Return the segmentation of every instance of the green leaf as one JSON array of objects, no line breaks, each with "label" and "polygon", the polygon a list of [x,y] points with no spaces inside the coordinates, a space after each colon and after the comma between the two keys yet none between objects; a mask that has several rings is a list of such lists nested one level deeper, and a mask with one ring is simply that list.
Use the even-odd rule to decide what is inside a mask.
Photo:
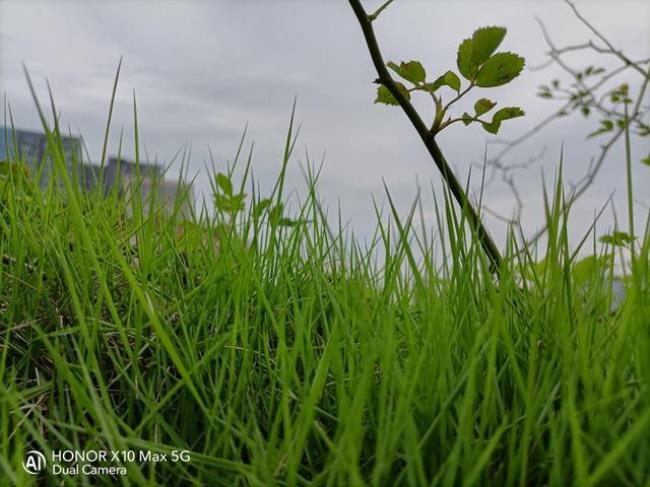
[{"label": "green leaf", "polygon": [[436,91],[443,86],[448,86],[457,92],[460,90],[460,80],[456,74],[452,71],[448,71],[440,76],[432,83],[428,83],[423,86],[424,90],[432,93]]},{"label": "green leaf", "polygon": [[504,107],[496,112],[493,116],[492,121],[488,123],[482,122],[483,128],[488,132],[493,134],[497,134],[500,128],[501,122],[510,119],[520,117],[525,115],[525,113],[521,108],[517,107]]},{"label": "green leaf", "polygon": [[[421,85],[418,89],[429,93],[434,93],[434,92],[443,85],[438,85],[437,86],[435,82],[433,83],[425,83]],[[438,81],[438,79],[435,80]]]},{"label": "green leaf", "polygon": [[574,264],[572,269],[574,282],[578,287],[582,287],[588,283],[603,278],[604,272],[611,262],[611,255],[597,256],[591,255],[584,258]]},{"label": "green leaf", "polygon": [[637,135],[641,137],[646,137],[650,136],[650,125],[648,125],[638,120],[635,122],[637,126]]},{"label": "green leaf", "polygon": [[492,134],[497,134],[500,127],[500,123],[495,123],[493,122],[489,123],[485,122],[481,122],[481,124],[485,131],[486,131]]},{"label": "green leaf", "polygon": [[414,84],[418,84],[424,82],[426,78],[426,71],[420,62],[416,61],[411,61],[407,62],[401,62],[399,66],[392,62],[388,62],[387,66],[404,79]]},{"label": "green leaf", "polygon": [[430,83],[425,83],[421,85],[420,89],[430,93],[435,93],[438,89],[446,84],[444,77],[444,75],[439,76],[434,82]]},{"label": "green leaf", "polygon": [[462,76],[469,80],[473,80],[478,71],[479,66],[473,62],[473,43],[472,39],[466,39],[458,46],[457,59],[457,67]]},{"label": "green leaf", "polygon": [[525,112],[519,107],[504,107],[496,112],[493,117],[493,121],[497,121],[501,122],[502,121],[519,117],[524,116]]},{"label": "green leaf", "polygon": [[399,105],[398,101],[395,99],[388,89],[384,85],[380,85],[377,89],[377,96],[374,103],[383,103],[383,104],[396,106]]},{"label": "green leaf", "polygon": [[455,91],[458,92],[460,91],[460,80],[458,76],[452,71],[448,71],[443,75],[444,77],[445,83]]},{"label": "green leaf", "polygon": [[644,165],[650,166],[650,153],[648,156],[641,160],[641,163],[646,164]]},{"label": "green leaf", "polygon": [[259,201],[254,207],[252,213],[254,218],[259,218],[267,208],[271,205],[272,201],[270,198],[266,198]]},{"label": "green leaf", "polygon": [[624,246],[629,245],[633,243],[635,239],[634,237],[625,232],[618,231],[614,231],[613,233],[606,235],[601,236],[599,239],[600,243],[610,244],[614,246]]},{"label": "green leaf", "polygon": [[621,129],[623,130],[624,129],[629,125],[631,121],[623,118],[621,119],[617,119],[616,122],[616,126]]},{"label": "green leaf", "polygon": [[232,212],[236,212],[241,211],[244,209],[244,204],[246,196],[247,196],[246,193],[241,193],[231,197]]},{"label": "green leaf", "polygon": [[214,196],[215,200],[215,206],[220,210],[224,211],[229,212],[231,207],[230,202],[230,198],[221,194],[217,194]]},{"label": "green leaf", "polygon": [[524,58],[509,52],[498,53],[490,57],[482,66],[476,77],[476,85],[482,87],[494,87],[503,85],[509,82],[520,74],[524,66],[525,62]]},{"label": "green leaf", "polygon": [[298,220],[294,220],[289,218],[284,217],[279,220],[278,225],[284,227],[292,227],[302,223],[302,222]]},{"label": "green leaf", "polygon": [[219,187],[223,192],[224,194],[228,195],[232,195],[233,188],[232,187],[232,183],[229,177],[221,172],[216,175],[216,182]]},{"label": "green leaf", "polygon": [[[397,100],[384,85],[380,85],[377,90],[377,96],[374,103],[380,103],[395,106],[399,105]],[[396,82],[397,87],[407,100],[410,100],[410,94],[407,88],[403,84]]]},{"label": "green leaf", "polygon": [[477,65],[483,64],[496,50],[502,41],[506,34],[506,28],[502,27],[484,27],[475,31],[472,38],[472,62]]},{"label": "green leaf", "polygon": [[472,117],[467,113],[463,113],[462,117],[462,121],[464,124],[466,126],[472,123],[473,121],[473,117]]},{"label": "green leaf", "polygon": [[481,65],[486,62],[502,41],[506,33],[506,29],[501,27],[485,27],[475,31],[471,39],[466,39],[459,45],[457,55],[457,66],[461,74],[468,80],[473,80],[479,71]]},{"label": "green leaf", "polygon": [[614,127],[614,122],[610,120],[605,119],[600,121],[600,128],[597,130],[591,133],[587,136],[587,138],[591,138],[602,134],[607,133],[612,131]]},{"label": "green leaf", "polygon": [[234,214],[244,209],[244,202],[246,195],[245,193],[242,193],[234,195],[229,195],[219,194],[215,195],[215,205],[218,209],[227,213]]},{"label": "green leaf", "polygon": [[490,111],[496,104],[496,103],[486,98],[481,98],[474,104],[474,108],[476,116],[479,116]]},{"label": "green leaf", "polygon": [[269,213],[269,221],[271,224],[273,226],[277,225],[279,221],[283,218],[283,212],[284,208],[282,203],[279,203],[271,209]]}]

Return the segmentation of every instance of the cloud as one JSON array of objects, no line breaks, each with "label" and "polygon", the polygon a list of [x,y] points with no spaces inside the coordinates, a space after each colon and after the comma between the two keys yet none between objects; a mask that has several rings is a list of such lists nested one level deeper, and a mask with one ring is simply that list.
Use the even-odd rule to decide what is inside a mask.
[{"label": "cloud", "polygon": [[[439,176],[400,110],[374,105],[374,74],[358,25],[345,2],[236,2],[110,1],[24,2],[0,0],[0,89],[6,93],[20,126],[38,129],[38,123],[21,70],[24,61],[29,67],[40,93],[45,96],[43,78],[50,78],[64,122],[84,134],[92,157],[98,158],[117,60],[124,55],[124,64],[116,99],[111,148],[115,153],[122,127],[126,152],[132,151],[133,91],[137,99],[139,126],[150,154],[167,161],[185,144],[192,145],[193,171],[201,171],[211,151],[219,165],[231,159],[247,122],[249,139],[255,141],[254,169],[267,186],[280,166],[291,105],[297,94],[301,135],[288,183],[298,188],[304,184],[298,161],[305,162],[304,147],[315,161],[327,152],[321,180],[323,197],[334,207],[340,200],[344,214],[361,234],[370,231],[373,214],[372,196],[382,199],[385,180],[401,211],[406,211],[415,193],[416,177],[426,189],[430,180],[439,191]],[[559,45],[585,41],[591,37],[562,1],[468,1],[459,2],[395,2],[375,24],[387,60],[421,59],[432,76],[455,66],[456,46],[479,25],[505,25],[510,30],[502,48],[523,53],[530,67],[543,62],[546,47],[534,16],[541,18]],[[583,140],[589,124],[577,118],[560,120],[512,155],[515,162],[547,148],[544,159],[517,178],[527,202],[526,222],[531,229],[541,224],[541,168],[549,178],[557,166],[562,145],[565,149],[565,170],[568,178],[580,177],[599,142]],[[640,2],[578,2],[579,9],[634,59],[647,57],[650,43],[647,21],[650,5]],[[527,117],[505,123],[503,137],[516,137],[553,110],[555,105],[535,97],[538,85],[560,75],[556,69],[528,71],[506,88],[494,90],[488,95],[503,104],[518,104],[526,109]],[[439,139],[462,181],[467,177],[472,162],[482,161],[488,135],[479,128],[453,127]],[[620,196],[624,189],[620,147],[616,147],[592,190],[576,210],[585,221],[614,188]],[[484,196],[492,206],[507,213],[514,200],[504,184],[496,182]],[[639,195],[648,194],[650,175],[637,167],[635,182]],[[418,102],[426,113],[432,112],[425,98]],[[209,185],[203,174],[197,183],[205,191]],[[639,145],[639,154],[649,151],[649,143]],[[579,64],[602,60],[583,58]]]}]

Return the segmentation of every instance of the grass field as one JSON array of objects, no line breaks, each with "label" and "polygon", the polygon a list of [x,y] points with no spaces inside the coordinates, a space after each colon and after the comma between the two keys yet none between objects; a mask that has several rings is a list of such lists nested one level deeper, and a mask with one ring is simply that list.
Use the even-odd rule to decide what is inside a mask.
[{"label": "grass field", "polygon": [[[181,217],[182,195],[172,215],[118,193],[80,192],[65,168],[56,131],[50,134],[50,154],[61,181],[41,191],[17,159],[3,163],[0,185],[0,249],[4,258],[0,281],[0,483],[23,485],[540,485],[646,485],[650,476],[650,308],[649,231],[647,221],[638,222],[632,260],[615,273],[620,246],[600,244],[596,230],[579,242],[569,242],[560,181],[546,196],[548,240],[523,248],[510,238],[498,280],[494,277],[462,216],[445,195],[438,195],[435,232],[418,232],[421,206],[401,217],[389,201],[370,245],[363,245],[325,216],[317,195],[317,172],[308,172],[306,197],[287,211],[284,177],[293,142],[290,130],[274,193],[263,195],[250,177],[250,161],[240,150],[233,172],[213,176],[217,212]],[[25,451],[36,449],[49,458],[57,450],[103,450],[119,452],[120,461],[105,464],[126,469],[119,475],[55,475],[50,465],[36,477],[22,469]],[[615,278],[625,285],[625,299],[619,303],[613,290]],[[140,451],[167,455],[166,461],[141,460]]]}]

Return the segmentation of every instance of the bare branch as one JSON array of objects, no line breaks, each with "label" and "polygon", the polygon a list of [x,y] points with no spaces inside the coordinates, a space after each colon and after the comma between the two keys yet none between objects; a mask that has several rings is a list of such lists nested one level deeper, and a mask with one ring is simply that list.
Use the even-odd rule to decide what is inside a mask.
[{"label": "bare branch", "polygon": [[[574,80],[569,89],[554,86],[555,94],[552,98],[565,101],[560,108],[520,136],[512,140],[497,140],[489,143],[502,144],[506,146],[487,162],[491,169],[491,174],[487,184],[494,183],[496,173],[502,174],[500,180],[507,185],[517,202],[517,214],[521,216],[522,208],[512,171],[527,167],[527,163],[506,163],[503,159],[516,147],[531,138],[556,119],[567,115],[579,108],[586,111],[585,116],[591,110],[607,119],[625,120],[629,123],[636,122],[640,124],[644,111],[642,103],[644,99],[650,71],[646,72],[650,59],[631,61],[617,49],[599,32],[581,16],[571,1],[566,0],[581,21],[591,29],[605,45],[598,45],[591,41],[584,43],[560,48],[555,45],[541,19],[536,19],[540,26],[543,35],[549,47],[549,62],[535,69],[542,69],[552,64],[556,64]],[[622,73],[630,69],[641,74],[643,78],[643,83],[635,102],[634,110],[629,114],[606,105],[607,100],[612,96],[610,91],[598,93],[601,88]],[[569,66],[562,58],[563,54],[579,52],[584,50],[592,50],[597,53],[614,55],[621,60],[622,64],[601,75],[593,82],[589,82],[586,74]],[[620,127],[601,148],[597,157],[591,160],[584,176],[569,185],[571,193],[570,202],[574,202],[590,187],[600,170],[611,148],[625,130]],[[532,240],[536,240],[541,236],[536,234]],[[510,220],[502,215],[502,219]]]},{"label": "bare branch", "polygon": [[621,50],[617,50],[604,35],[599,32],[591,23],[584,18],[571,0],[564,0],[570,7],[578,19],[587,27],[606,45],[610,52],[618,57],[626,64],[637,70],[642,75],[645,77],[649,76],[640,67],[635,65]]}]

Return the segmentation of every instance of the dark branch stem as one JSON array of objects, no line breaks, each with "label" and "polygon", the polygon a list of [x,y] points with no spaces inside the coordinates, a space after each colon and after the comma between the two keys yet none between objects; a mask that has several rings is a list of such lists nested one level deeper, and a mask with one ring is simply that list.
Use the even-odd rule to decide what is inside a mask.
[{"label": "dark branch stem", "polygon": [[359,0],[348,0],[361,27],[371,58],[378,75],[377,81],[386,87],[397,101],[422,140],[429,153],[440,172],[447,186],[467,217],[481,244],[490,262],[492,272],[498,274],[502,258],[498,249],[487,230],[482,223],[480,218],[446,160],[432,133],[427,127],[412,104],[404,96],[390,75],[384,62],[372,25],[372,21],[364,9]]}]

